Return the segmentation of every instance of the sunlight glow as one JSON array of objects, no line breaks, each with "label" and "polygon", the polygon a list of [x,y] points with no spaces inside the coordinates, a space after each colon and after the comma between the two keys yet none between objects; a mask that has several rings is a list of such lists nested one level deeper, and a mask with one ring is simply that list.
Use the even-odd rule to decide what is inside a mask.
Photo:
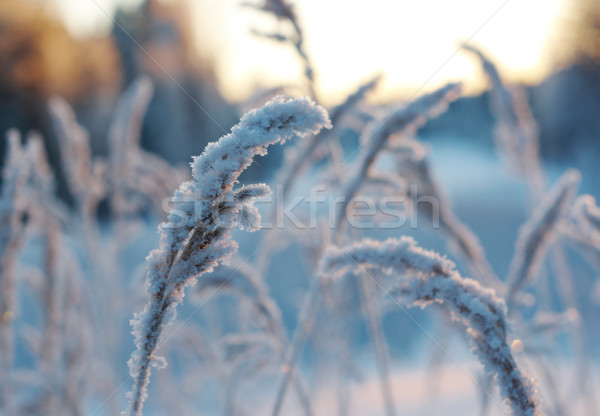
[{"label": "sunlight glow", "polygon": [[[505,74],[512,80],[536,83],[549,72],[553,63],[553,39],[556,35],[556,24],[566,7],[565,0],[526,0],[518,1],[492,0],[484,2],[475,0],[424,0],[419,2],[372,0],[368,4],[354,0],[303,0],[294,2],[307,36],[307,48],[317,71],[317,90],[323,102],[329,104],[337,102],[359,83],[378,73],[384,73],[384,82],[375,95],[376,100],[388,100],[398,96],[411,94],[421,87],[426,91],[450,80],[465,80],[467,92],[479,91],[485,85],[478,66],[470,56],[456,52],[461,43],[471,37],[471,42],[496,59]],[[302,79],[300,63],[290,48],[257,38],[249,33],[252,27],[271,31],[279,26],[276,20],[241,5],[238,0],[187,0],[192,10],[200,49],[208,50],[216,64],[219,84],[227,98],[238,101],[250,95],[256,86],[272,87],[283,84],[295,85]],[[93,0],[55,0],[63,5],[62,13],[74,32],[83,33],[85,28],[93,27],[94,14],[97,28],[111,22],[99,14]],[[137,0],[94,0],[111,11],[117,2],[133,3]]]},{"label": "sunlight glow", "polygon": [[50,10],[61,18],[70,32],[75,36],[82,37],[99,34],[104,35],[109,33],[112,23],[111,17],[115,10],[118,6],[127,7],[132,7],[141,3],[141,0],[54,0],[50,4]]}]

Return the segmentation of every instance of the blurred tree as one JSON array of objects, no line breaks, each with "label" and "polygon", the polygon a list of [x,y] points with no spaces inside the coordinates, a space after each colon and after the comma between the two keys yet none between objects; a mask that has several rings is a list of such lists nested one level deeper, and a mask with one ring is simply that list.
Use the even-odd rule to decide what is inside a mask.
[{"label": "blurred tree", "polygon": [[566,28],[566,36],[568,40],[565,53],[565,57],[569,62],[576,61],[581,62],[590,61],[596,64],[600,64],[600,2],[597,0],[577,0],[572,3],[573,20],[570,20]]},{"label": "blurred tree", "polygon": [[114,90],[118,76],[117,58],[109,39],[94,39],[79,41],[73,40],[59,20],[50,15],[46,9],[44,3],[21,0],[0,0],[0,137],[0,157],[3,161],[5,142],[3,138],[8,128],[17,128],[23,133],[34,130],[39,131],[44,136],[51,163],[59,172],[58,149],[46,107],[46,99],[52,95],[61,95],[72,101],[78,102],[100,93],[106,94],[110,89]]},{"label": "blurred tree", "polygon": [[155,84],[155,93],[145,118],[142,134],[142,146],[159,154],[171,162],[188,162],[191,155],[201,153],[206,143],[223,135],[236,120],[237,114],[218,91],[212,62],[197,53],[186,8],[183,2],[173,1],[168,4],[154,0],[147,0],[134,10],[118,10],[115,16],[115,24],[112,32],[123,66],[123,85],[127,85],[140,74],[150,74]]},{"label": "blurred tree", "polygon": [[19,90],[38,97],[45,97],[51,94],[58,94],[72,100],[90,93],[90,88],[101,89],[114,84],[116,71],[116,56],[107,40],[92,39],[85,41],[72,39],[60,21],[49,15],[42,3],[20,0],[0,0],[0,61],[1,67],[0,82],[4,92]]}]

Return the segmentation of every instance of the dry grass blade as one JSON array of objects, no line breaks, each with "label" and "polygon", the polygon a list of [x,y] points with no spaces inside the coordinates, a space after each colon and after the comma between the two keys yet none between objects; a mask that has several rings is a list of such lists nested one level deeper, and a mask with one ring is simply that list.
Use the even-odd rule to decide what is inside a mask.
[{"label": "dry grass blade", "polygon": [[363,183],[369,175],[369,171],[379,153],[385,145],[391,135],[412,132],[424,124],[428,118],[433,117],[446,109],[449,102],[457,98],[460,88],[460,84],[448,84],[438,90],[417,99],[406,106],[390,114],[380,123],[376,125],[371,131],[367,131],[365,140],[362,140],[364,150],[358,159],[355,175],[348,182],[343,193],[343,201],[340,205],[336,217],[336,241],[340,237],[343,224],[347,217],[347,210],[351,201],[359,191]]},{"label": "dry grass blade", "polygon": [[507,280],[508,290],[506,299],[510,311],[514,305],[515,298],[525,284],[534,278],[543,259],[544,254],[553,237],[560,222],[568,213],[572,202],[575,197],[580,179],[580,174],[572,169],[564,174],[542,204],[534,211],[532,218],[521,227],[515,247],[515,254],[511,263]]},{"label": "dry grass blade", "polygon": [[530,111],[525,92],[521,89],[515,87],[511,88],[507,87],[493,62],[489,59],[478,49],[469,45],[465,45],[464,50],[475,54],[481,62],[483,68],[492,86],[491,95],[491,109],[497,121],[495,136],[496,145],[501,155],[513,171],[525,178],[538,196],[542,194],[546,180],[538,153],[539,148],[538,127]]}]

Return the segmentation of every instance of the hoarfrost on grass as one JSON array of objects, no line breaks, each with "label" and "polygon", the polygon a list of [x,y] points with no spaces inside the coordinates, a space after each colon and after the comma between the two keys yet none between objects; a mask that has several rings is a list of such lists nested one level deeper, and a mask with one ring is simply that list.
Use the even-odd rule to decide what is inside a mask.
[{"label": "hoarfrost on grass", "polygon": [[[184,183],[175,191],[175,205],[180,209],[178,226],[166,222],[160,228],[161,238],[160,247],[149,254],[146,282],[149,300],[143,312],[136,315],[132,323],[137,349],[132,355],[129,364],[134,383],[133,390],[129,393],[130,403],[128,414],[141,416],[143,403],[146,398],[151,366],[162,366],[165,361],[155,356],[162,329],[174,315],[176,305],[182,301],[185,287],[194,285],[199,276],[212,270],[221,263],[228,260],[238,247],[231,239],[230,230],[237,225],[241,211],[247,216],[250,211],[256,220],[256,212],[247,210],[252,199],[266,195],[266,186],[260,185],[240,188],[237,192],[233,189],[240,175],[252,162],[254,155],[265,155],[267,146],[290,139],[296,136],[304,137],[331,126],[326,111],[307,98],[292,100],[276,97],[261,108],[248,112],[233,129],[231,133],[208,145],[202,155],[194,158],[192,164],[192,180]],[[170,221],[176,220],[171,213]],[[250,229],[258,227],[255,223]]]}]

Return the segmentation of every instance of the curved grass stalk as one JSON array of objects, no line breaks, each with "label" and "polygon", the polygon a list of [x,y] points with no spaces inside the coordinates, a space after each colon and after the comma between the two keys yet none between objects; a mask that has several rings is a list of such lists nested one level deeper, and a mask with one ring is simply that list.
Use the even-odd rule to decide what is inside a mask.
[{"label": "curved grass stalk", "polygon": [[535,394],[535,388],[529,376],[519,369],[513,357],[507,341],[508,330],[505,304],[492,290],[484,288],[476,281],[460,276],[452,262],[434,252],[421,249],[411,238],[404,237],[399,239],[391,239],[381,242],[366,239],[345,248],[331,247],[327,250],[320,267],[320,272],[326,280],[338,277],[350,271],[358,273],[373,269],[400,275],[398,288],[395,292],[407,305],[424,307],[436,303],[446,304],[452,312],[453,318],[464,325],[475,354],[488,372],[493,374],[504,397],[516,416],[539,416],[543,414]]},{"label": "curved grass stalk", "polygon": [[[155,355],[163,328],[174,315],[177,304],[182,303],[185,287],[194,285],[198,277],[208,272],[231,256],[237,249],[236,243],[231,240],[231,230],[250,214],[257,222],[260,218],[258,211],[251,205],[254,199],[264,196],[270,191],[266,185],[259,185],[243,188],[237,194],[234,188],[240,175],[252,162],[254,155],[266,155],[266,146],[295,137],[316,134],[322,127],[331,127],[325,110],[317,106],[309,99],[286,100],[281,97],[276,97],[260,109],[248,112],[233,129],[231,133],[208,145],[202,155],[194,158],[192,165],[192,180],[181,185],[174,196],[177,211],[172,212],[167,223],[161,224],[161,245],[147,257],[148,267],[146,282],[149,300],[143,312],[136,315],[132,323],[137,348],[128,362],[135,385],[129,395],[130,400],[127,414],[140,416],[147,393],[151,366],[162,365],[165,361]],[[260,224],[243,225],[252,230]]]}]

